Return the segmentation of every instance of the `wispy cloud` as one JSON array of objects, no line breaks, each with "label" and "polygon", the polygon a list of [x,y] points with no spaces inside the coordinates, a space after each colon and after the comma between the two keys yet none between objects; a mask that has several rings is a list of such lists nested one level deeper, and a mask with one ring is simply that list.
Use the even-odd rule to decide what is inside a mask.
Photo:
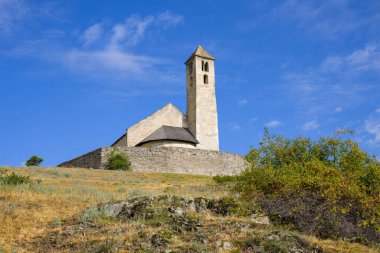
[{"label": "wispy cloud", "polygon": [[147,36],[151,39],[155,36],[160,36],[169,28],[180,24],[184,21],[182,16],[166,11],[155,15],[151,15],[143,17],[135,14],[126,17],[124,21],[119,23],[101,22],[97,22],[89,26],[76,36],[77,45],[69,47],[60,42],[65,34],[63,33],[56,33],[57,37],[52,37],[48,34],[35,40],[26,41],[7,52],[7,56],[18,57],[34,57],[39,59],[56,65],[56,67],[62,67],[82,79],[88,79],[95,83],[99,83],[109,88],[110,85],[123,83],[123,87],[118,86],[121,92],[128,90],[136,94],[130,89],[145,89],[142,87],[161,84],[165,83],[168,90],[174,90],[170,85],[177,85],[180,81],[180,74],[177,67],[171,65],[169,60],[146,54],[136,53],[135,48],[138,44],[143,43]]},{"label": "wispy cloud", "polygon": [[88,45],[92,44],[100,39],[102,39],[101,38],[103,34],[103,25],[100,23],[95,23],[86,29],[83,34],[84,45]]},{"label": "wispy cloud", "polygon": [[376,10],[376,3],[372,3],[373,11],[363,15],[358,8],[354,8],[350,2],[345,0],[327,1],[309,0],[311,1],[293,0],[287,0],[283,1],[279,1],[275,5],[270,1],[260,1],[260,4],[255,3],[251,8],[251,12],[257,14],[254,18],[241,21],[238,26],[242,29],[250,29],[263,24],[276,24],[276,29],[278,25],[285,26],[291,26],[293,30],[297,29],[315,39],[321,39],[334,40],[339,39],[343,36],[354,32],[359,33],[363,32],[362,28],[375,27],[380,20],[380,16]]},{"label": "wispy cloud", "polygon": [[28,12],[29,14],[29,8],[23,1],[19,0],[0,0],[0,31],[5,32],[7,32],[11,30],[16,22],[17,22],[27,15]]},{"label": "wispy cloud", "polygon": [[232,122],[228,124],[229,129],[232,131],[239,131],[241,128],[239,124],[235,122]]},{"label": "wispy cloud", "polygon": [[302,124],[301,128],[306,131],[314,130],[320,127],[319,126],[319,125],[317,121],[315,120],[311,120],[313,121],[304,122],[306,123]]},{"label": "wispy cloud", "polygon": [[[300,103],[308,108],[307,113],[314,115],[320,113],[334,113],[341,112],[343,107],[348,108],[356,105],[364,100],[379,97],[380,93],[378,81],[380,83],[380,51],[378,45],[372,44],[344,56],[331,56],[322,61],[319,65],[301,70],[298,72],[295,71],[284,74],[283,79],[287,82],[284,86],[285,91],[293,101]],[[370,82],[365,78],[370,73],[372,78]]]},{"label": "wispy cloud", "polygon": [[332,56],[327,58],[322,64],[319,71],[326,73],[333,72],[338,72],[342,73],[343,72],[347,73],[351,75],[360,73],[364,71],[376,71],[380,70],[380,50],[378,44],[370,44],[363,48],[364,49],[359,49],[350,54],[346,56]]},{"label": "wispy cloud", "polygon": [[380,144],[380,117],[377,117],[373,116],[364,121],[364,130],[372,136],[372,138],[368,140],[368,143],[372,146],[379,146]]},{"label": "wispy cloud", "polygon": [[238,106],[243,106],[247,104],[248,102],[248,100],[246,99],[242,99],[238,101]]},{"label": "wispy cloud", "polygon": [[377,113],[380,113],[380,108],[378,108],[374,111]]},{"label": "wispy cloud", "polygon": [[278,127],[282,125],[282,122],[278,120],[272,120],[268,121],[266,124],[265,122],[265,127],[270,128],[274,128]]}]

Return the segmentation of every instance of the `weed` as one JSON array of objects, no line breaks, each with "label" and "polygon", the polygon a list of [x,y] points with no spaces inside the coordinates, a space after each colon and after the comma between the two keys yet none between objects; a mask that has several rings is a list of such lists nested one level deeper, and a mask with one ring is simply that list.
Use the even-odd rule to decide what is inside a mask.
[{"label": "weed", "polygon": [[2,211],[5,216],[9,216],[13,215],[17,207],[17,204],[15,203],[11,203],[7,201],[4,201],[2,207]]},{"label": "weed", "polygon": [[78,218],[80,222],[94,221],[94,220],[106,217],[103,209],[102,209],[97,206],[92,206],[88,208],[87,208],[83,214],[78,217],[80,218]]}]

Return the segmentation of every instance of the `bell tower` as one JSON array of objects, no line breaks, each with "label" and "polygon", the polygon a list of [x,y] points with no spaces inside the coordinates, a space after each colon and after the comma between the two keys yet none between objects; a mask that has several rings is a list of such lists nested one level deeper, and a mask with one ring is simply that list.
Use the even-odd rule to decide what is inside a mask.
[{"label": "bell tower", "polygon": [[199,142],[195,148],[219,151],[218,126],[218,122],[216,101],[215,88],[215,72],[214,68],[215,58],[208,53],[200,45],[185,63],[186,65],[187,102],[187,117],[190,130],[195,137]]}]

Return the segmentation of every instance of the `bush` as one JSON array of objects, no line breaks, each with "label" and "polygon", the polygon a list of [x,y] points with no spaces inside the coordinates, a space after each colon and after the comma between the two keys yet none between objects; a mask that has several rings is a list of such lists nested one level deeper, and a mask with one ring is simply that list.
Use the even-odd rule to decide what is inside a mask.
[{"label": "bush", "polygon": [[39,166],[43,161],[43,159],[37,156],[34,155],[30,157],[25,164],[27,165],[25,166]]},{"label": "bush", "polygon": [[9,185],[15,185],[31,183],[32,181],[29,176],[24,176],[18,175],[13,172],[10,174],[5,174],[5,172],[1,171],[0,172],[0,184]]},{"label": "bush", "polygon": [[263,209],[267,211],[272,220],[280,224],[289,224],[303,232],[308,232],[323,238],[360,238],[374,242],[380,242],[380,162],[360,149],[357,143],[337,136],[324,138],[314,141],[307,138],[299,137],[295,139],[288,139],[281,136],[271,135],[266,129],[264,137],[257,149],[253,148],[246,156],[246,160],[250,163],[250,167],[234,180],[234,190],[240,193],[247,201],[258,201]]},{"label": "bush", "polygon": [[214,176],[213,179],[216,183],[221,184],[226,184],[234,182],[236,179],[236,177],[234,176],[222,176],[216,175],[218,176]]},{"label": "bush", "polygon": [[131,170],[131,163],[127,154],[124,153],[115,149],[110,153],[110,154],[107,159],[106,169],[111,170],[123,170],[127,171]]}]

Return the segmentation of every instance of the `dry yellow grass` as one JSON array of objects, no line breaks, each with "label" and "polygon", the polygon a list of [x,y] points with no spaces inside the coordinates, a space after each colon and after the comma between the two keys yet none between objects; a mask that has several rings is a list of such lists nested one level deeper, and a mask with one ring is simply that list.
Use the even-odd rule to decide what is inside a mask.
[{"label": "dry yellow grass", "polygon": [[128,196],[143,195],[174,194],[184,196],[196,196],[219,197],[228,193],[216,190],[210,191],[206,185],[212,184],[212,177],[190,175],[155,173],[146,173],[80,169],[58,168],[3,168],[8,171],[13,171],[18,174],[30,176],[33,180],[41,180],[40,184],[15,186],[0,186],[0,199],[1,203],[0,220],[0,244],[5,252],[14,249],[18,252],[22,250],[18,245],[25,245],[38,235],[45,233],[48,225],[53,222],[59,222],[79,214],[88,207],[99,203],[115,200],[120,200]]},{"label": "dry yellow grass", "polygon": [[[201,196],[209,198],[214,198],[228,195],[227,191],[214,184],[211,177],[179,174],[147,173],[62,168],[2,168],[7,171],[29,176],[34,180],[41,180],[39,184],[12,186],[0,185],[0,252],[28,252],[33,251],[30,245],[35,237],[41,236],[48,232],[49,224],[59,223],[63,221],[79,215],[90,206],[105,202],[124,199],[128,196],[143,195],[155,195],[166,194],[184,196]],[[330,252],[379,252],[375,249],[371,249],[361,245],[348,243],[341,241],[321,240],[308,236],[308,240],[318,243]]]}]

